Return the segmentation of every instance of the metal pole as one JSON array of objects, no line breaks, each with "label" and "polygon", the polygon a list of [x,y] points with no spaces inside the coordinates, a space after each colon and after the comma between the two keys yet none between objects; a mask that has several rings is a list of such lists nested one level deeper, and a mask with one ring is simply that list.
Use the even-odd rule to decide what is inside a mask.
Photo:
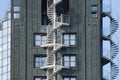
[{"label": "metal pole", "polygon": [[[56,17],[56,8],[54,6],[54,12],[53,16],[54,16],[53,28],[55,28],[55,25],[56,21],[55,23]],[[56,36],[55,31],[53,35],[54,35],[54,45],[53,50],[55,50],[56,45],[55,47],[56,40]],[[55,68],[56,58],[55,53],[53,57],[54,57],[54,67],[53,72],[55,72]],[[53,80],[56,80],[54,75]],[[54,4],[55,2],[57,0],[54,0]]]}]

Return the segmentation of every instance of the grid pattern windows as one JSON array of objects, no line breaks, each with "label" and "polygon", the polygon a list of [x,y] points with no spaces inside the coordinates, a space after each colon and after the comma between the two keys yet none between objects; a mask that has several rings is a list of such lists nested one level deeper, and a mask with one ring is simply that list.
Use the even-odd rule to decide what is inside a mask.
[{"label": "grid pattern windows", "polygon": [[46,34],[35,34],[34,37],[34,45],[37,46],[43,45],[46,44]]},{"label": "grid pattern windows", "polygon": [[[11,23],[10,25],[11,21],[9,17],[8,20],[3,21],[2,26],[2,30],[0,32],[0,80],[10,80],[10,59],[11,51],[10,47],[11,41],[10,43],[11,39]],[[10,16],[10,13],[8,13],[8,16]]]},{"label": "grid pattern windows", "polygon": [[35,68],[37,68],[42,67],[46,65],[46,56],[42,55],[35,55],[34,58],[34,64]]},{"label": "grid pattern windows", "polygon": [[63,43],[66,45],[76,45],[76,34],[63,34]]},{"label": "grid pattern windows", "polygon": [[74,55],[64,55],[63,65],[67,67],[76,67],[76,56]]}]

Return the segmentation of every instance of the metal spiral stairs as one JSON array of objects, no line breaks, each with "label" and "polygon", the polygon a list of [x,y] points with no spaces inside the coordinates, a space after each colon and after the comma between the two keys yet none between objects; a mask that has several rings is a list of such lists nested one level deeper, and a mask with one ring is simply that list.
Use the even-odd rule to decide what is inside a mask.
[{"label": "metal spiral stairs", "polygon": [[47,15],[49,19],[51,22],[47,27],[47,37],[46,44],[41,46],[41,47],[45,48],[46,46],[47,50],[46,52],[47,54],[46,66],[40,68],[43,69],[47,69],[47,80],[56,80],[56,77],[55,77],[59,71],[60,72],[63,68],[67,68],[63,66],[62,63],[62,55],[60,59],[56,59],[56,56],[61,48],[64,47],[68,47],[62,44],[62,34],[60,38],[59,36],[59,40],[56,36],[57,36],[56,32],[57,34],[58,29],[61,29],[59,28],[63,26],[67,26],[70,24],[66,22],[64,22],[64,17],[69,16],[61,14],[61,16],[57,17],[56,18],[55,9],[58,3],[59,5],[59,3],[63,1],[61,0],[48,0],[48,4]]},{"label": "metal spiral stairs", "polygon": [[102,15],[102,17],[106,17],[106,16],[110,18],[111,25],[110,26],[110,30],[111,28],[110,34],[106,36],[106,35],[103,34],[103,40],[107,40],[110,41],[111,49],[110,53],[108,54],[110,54],[110,58],[102,56],[104,57],[102,57],[103,59],[102,58],[103,62],[102,60],[103,66],[109,64],[110,62],[111,67],[111,71],[107,74],[110,74],[110,78],[103,76],[103,79],[101,80],[117,80],[117,77],[119,73],[119,66],[113,61],[116,57],[117,56],[119,51],[118,46],[116,43],[116,42],[113,41],[111,37],[113,36],[111,35],[115,35],[114,34],[118,29],[118,25],[119,27],[118,22],[115,18],[113,18],[110,12],[103,12]]}]

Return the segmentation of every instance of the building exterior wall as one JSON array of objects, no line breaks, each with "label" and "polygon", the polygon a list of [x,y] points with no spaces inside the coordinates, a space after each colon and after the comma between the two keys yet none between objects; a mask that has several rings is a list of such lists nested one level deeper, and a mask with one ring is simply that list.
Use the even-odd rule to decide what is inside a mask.
[{"label": "building exterior wall", "polygon": [[0,80],[10,80],[10,73],[11,69],[10,71],[11,67],[10,69],[11,63],[10,64],[11,57],[10,59],[11,55],[10,57],[11,53],[11,45],[10,47],[11,43],[11,24],[10,11],[9,11],[7,12],[6,13],[6,17],[2,22],[2,26],[0,27],[2,27],[0,31]]},{"label": "building exterior wall", "polygon": [[[101,9],[101,0],[69,0],[69,8],[70,22],[70,26],[62,28],[64,34],[65,33],[76,33],[76,44],[75,46],[71,46],[67,48],[62,48],[61,51],[60,51],[62,55],[67,54],[75,54],[76,56],[76,68],[64,69],[57,75],[58,80],[59,80],[64,76],[76,76],[77,78],[77,80],[101,80],[101,59],[100,61],[101,55],[101,15],[100,17]],[[12,0],[12,47],[11,65],[12,63],[11,70],[11,80],[33,80],[35,76],[46,76],[46,70],[43,70],[39,68],[34,68],[34,55],[41,54],[46,54],[44,49],[39,46],[34,46],[34,34],[37,33],[46,33],[46,29],[47,25],[42,25],[41,22],[41,0]],[[91,6],[93,5],[97,6],[97,16],[96,18],[92,18],[91,16],[92,12],[91,11]],[[13,18],[14,16],[14,8],[15,6],[19,6],[20,10],[17,12],[21,15],[20,16],[19,18]]]}]

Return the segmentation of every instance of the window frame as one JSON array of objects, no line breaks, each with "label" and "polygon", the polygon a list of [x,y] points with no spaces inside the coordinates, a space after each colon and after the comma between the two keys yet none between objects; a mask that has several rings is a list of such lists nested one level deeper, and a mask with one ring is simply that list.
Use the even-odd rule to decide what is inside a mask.
[{"label": "window frame", "polygon": [[[66,54],[64,55],[63,56],[63,66],[70,68],[75,68],[77,66],[77,62],[76,61],[77,61],[77,57],[76,54]],[[69,59],[68,61],[65,61],[65,56],[70,58]],[[71,57],[75,56],[73,57],[75,57],[75,61],[73,61],[71,59]],[[65,66],[65,62],[68,62],[69,66]],[[74,62],[75,66],[72,66],[71,63],[72,62]]]},{"label": "window frame", "polygon": [[64,78],[69,78],[69,80],[71,80],[71,78],[75,78],[77,80],[77,77],[75,76],[63,76],[63,79],[64,80]]},{"label": "window frame", "polygon": [[[47,38],[47,34],[45,33],[35,33],[34,36],[34,41],[33,39],[34,43],[35,48],[36,47],[40,47],[40,46],[46,44]],[[40,40],[36,40],[36,37],[37,35],[40,36]],[[36,41],[40,41],[40,44],[38,45],[36,45]],[[43,40],[43,38],[44,37],[46,37],[46,40]],[[46,43],[43,44],[43,41]]]},{"label": "window frame", "polygon": [[[63,39],[62,43],[65,45],[69,46],[76,46],[77,42],[77,38],[76,40],[77,34],[75,33],[63,33],[63,37],[62,41]],[[71,39],[71,35],[74,35],[75,37],[75,39]],[[67,38],[66,40],[64,36],[67,35],[68,36],[68,40]],[[72,41],[74,41],[74,44],[72,45],[71,42]],[[69,44],[65,44],[65,41],[69,42],[67,43]]]},{"label": "window frame", "polygon": [[[42,62],[43,57],[45,60],[47,58],[45,54],[44,55],[40,54],[36,54],[38,55],[34,55],[34,68],[38,68],[43,67]],[[39,66],[37,66],[35,65],[39,62],[36,62],[36,58],[40,58],[40,61]],[[44,65],[46,65],[46,60],[45,63]],[[42,59],[41,60],[41,58],[42,58]]]},{"label": "window frame", "polygon": [[[98,18],[98,5],[91,5],[91,17],[94,18]],[[97,9],[94,9],[95,8]]]},{"label": "window frame", "polygon": [[40,78],[38,79],[42,80],[46,79],[47,80],[47,77],[45,76],[34,76],[34,79],[32,80],[35,80],[35,78]]}]

